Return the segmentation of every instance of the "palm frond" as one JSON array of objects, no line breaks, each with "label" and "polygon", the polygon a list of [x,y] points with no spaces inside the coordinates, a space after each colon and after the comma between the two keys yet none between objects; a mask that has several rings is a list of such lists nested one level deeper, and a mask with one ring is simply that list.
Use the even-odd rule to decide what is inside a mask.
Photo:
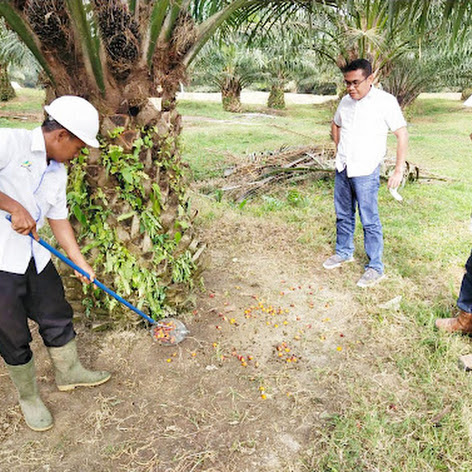
[{"label": "palm frond", "polygon": [[32,64],[36,64],[35,69],[39,72],[40,67],[36,60],[29,49],[26,46],[20,39],[16,33],[6,28],[5,24],[3,19],[0,19],[0,59],[2,62],[17,66],[20,66],[26,63]]},{"label": "palm frond", "polygon": [[324,26],[318,26],[320,42],[315,48],[325,56],[334,59],[337,65],[341,66],[354,59],[361,57],[369,59],[372,63],[376,78],[394,60],[411,50],[417,39],[412,29],[406,20],[409,13],[403,10],[396,11],[394,20],[390,20],[389,16],[393,11],[384,0],[351,0],[337,8],[325,9],[324,16],[327,20]]},{"label": "palm frond", "polygon": [[245,38],[241,33],[234,32],[223,42],[217,38],[206,44],[198,60],[192,67],[194,75],[201,81],[215,85],[219,88],[225,83],[232,81],[238,81],[243,88],[251,84],[260,75],[262,64],[260,57],[256,52],[249,49],[246,44]]},{"label": "palm frond", "polygon": [[135,13],[137,10],[137,6],[139,11],[139,0],[129,0],[129,8],[132,13]]},{"label": "palm frond", "polygon": [[35,34],[28,24],[24,22],[20,15],[18,13],[14,6],[6,2],[2,1],[0,4],[0,14],[18,35],[37,60],[53,84],[55,83],[54,77],[46,59],[38,44],[40,44]]},{"label": "palm frond", "polygon": [[164,41],[166,42],[170,40],[173,30],[176,24],[180,14],[183,12],[187,12],[191,2],[191,0],[176,0],[171,3],[171,7],[164,22],[160,36],[160,40]]},{"label": "palm frond", "polygon": [[411,104],[418,96],[422,92],[437,78],[438,73],[441,73],[443,67],[437,58],[428,57],[421,60],[415,54],[408,57],[404,57],[395,62],[395,66],[387,78],[382,81],[383,89],[396,96],[401,107],[404,108]]},{"label": "palm frond", "polygon": [[71,18],[75,21],[71,22],[76,30],[76,37],[80,39],[82,46],[84,56],[89,62],[98,88],[103,95],[105,92],[105,85],[104,74],[100,52],[101,44],[97,24],[95,20],[93,9],[89,3],[78,0],[66,0],[69,9],[71,13]]},{"label": "palm frond", "polygon": [[158,37],[159,37],[167,12],[169,5],[169,0],[159,0],[155,2],[152,8],[149,27],[149,44],[145,53],[147,60],[148,65],[151,64],[153,55],[156,47]]},{"label": "palm frond", "polygon": [[200,50],[213,35],[218,28],[226,21],[240,8],[248,4],[255,2],[257,0],[235,0],[213,14],[202,23],[199,25],[197,33],[197,38],[194,44],[186,54],[183,60],[183,64],[187,66],[193,61]]}]

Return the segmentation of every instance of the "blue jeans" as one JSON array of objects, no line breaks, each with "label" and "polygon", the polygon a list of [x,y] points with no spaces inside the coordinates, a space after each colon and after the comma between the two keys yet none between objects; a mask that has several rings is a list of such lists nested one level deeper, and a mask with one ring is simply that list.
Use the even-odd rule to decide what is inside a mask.
[{"label": "blue jeans", "polygon": [[468,313],[472,313],[472,252],[468,259],[465,266],[466,272],[463,278],[460,291],[458,300],[457,305],[459,309]]},{"label": "blue jeans", "polygon": [[354,252],[355,213],[357,204],[364,233],[364,248],[369,261],[365,268],[371,268],[382,274],[384,269],[382,261],[383,245],[383,235],[378,210],[378,192],[380,184],[379,174],[380,170],[380,165],[372,174],[364,176],[348,178],[346,168],[341,172],[336,171],[335,180],[334,200],[336,215],[336,227],[337,231],[336,246],[336,254],[344,258],[350,258]]}]

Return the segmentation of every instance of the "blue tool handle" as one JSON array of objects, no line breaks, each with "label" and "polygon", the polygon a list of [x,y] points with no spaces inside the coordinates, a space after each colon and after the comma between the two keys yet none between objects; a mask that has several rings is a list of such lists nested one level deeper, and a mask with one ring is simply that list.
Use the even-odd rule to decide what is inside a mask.
[{"label": "blue tool handle", "polygon": [[[94,278],[93,282],[96,286],[110,295],[118,301],[145,319],[149,322],[153,324],[156,322],[144,313],[101,282]],[[79,273],[84,276],[88,279],[90,279],[90,275],[65,256],[60,252],[46,242],[40,238],[37,242],[42,246],[49,250],[53,254]],[[29,235],[34,239],[31,233]]]},{"label": "blue tool handle", "polygon": [[[96,279],[92,281],[96,286],[107,293],[121,303],[145,319],[152,324],[155,324],[155,321],[115,292]],[[60,252],[46,242],[40,238],[39,241],[36,241],[31,233],[28,235],[35,241],[45,248],[65,263],[76,271],[90,280],[90,275],[85,271]],[[11,221],[11,215],[6,215],[7,220]]]}]

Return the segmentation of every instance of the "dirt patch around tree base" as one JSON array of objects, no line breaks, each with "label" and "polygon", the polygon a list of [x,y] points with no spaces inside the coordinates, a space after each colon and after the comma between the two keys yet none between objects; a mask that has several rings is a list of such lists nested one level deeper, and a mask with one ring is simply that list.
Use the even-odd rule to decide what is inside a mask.
[{"label": "dirt patch around tree base", "polygon": [[[327,273],[320,268],[326,254],[315,254],[297,242],[297,236],[289,226],[229,212],[208,224],[206,231],[212,263],[204,278],[205,290],[200,293],[195,311],[182,317],[192,333],[182,344],[171,348],[154,343],[146,330],[93,333],[78,325],[78,346],[84,365],[113,372],[113,378],[103,386],[64,393],[54,388],[52,367],[37,332],[33,332],[39,386],[43,399],[55,418],[55,428],[42,434],[29,431],[22,419],[15,392],[4,366],[0,366],[0,398],[3,406],[0,415],[0,471],[113,471],[206,472],[307,471],[314,439],[319,438],[330,418],[340,410],[345,400],[345,375],[364,369],[362,358],[366,355],[364,317],[356,304],[354,283],[362,270],[359,265]],[[353,278],[353,290],[339,291],[339,277]]]}]

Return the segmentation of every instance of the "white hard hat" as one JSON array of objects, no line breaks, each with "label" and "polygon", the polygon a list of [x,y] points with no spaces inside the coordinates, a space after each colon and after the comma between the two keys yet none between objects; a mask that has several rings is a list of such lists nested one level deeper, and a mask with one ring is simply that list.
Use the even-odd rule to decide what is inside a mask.
[{"label": "white hard hat", "polygon": [[96,137],[99,130],[99,116],[98,112],[93,105],[81,97],[65,95],[58,98],[51,102],[51,104],[44,107],[49,116],[82,141],[88,145],[95,148],[99,148],[99,143]]}]

